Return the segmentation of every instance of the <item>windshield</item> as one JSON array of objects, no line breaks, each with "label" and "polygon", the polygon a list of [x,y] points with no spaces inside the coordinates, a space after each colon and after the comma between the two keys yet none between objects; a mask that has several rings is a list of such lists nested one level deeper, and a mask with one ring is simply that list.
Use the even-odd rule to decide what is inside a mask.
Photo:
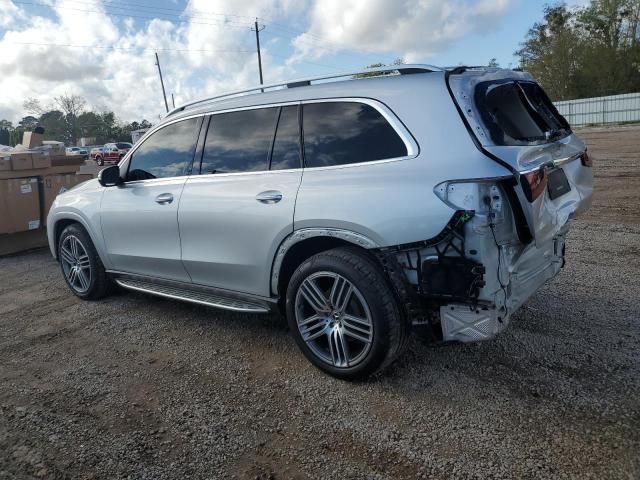
[{"label": "windshield", "polygon": [[508,80],[500,82],[491,81],[478,84],[475,94],[476,103],[481,113],[482,119],[489,132],[491,138],[496,145],[527,145],[547,143],[569,135],[571,131],[568,123],[557,110],[540,86],[533,82]]},{"label": "windshield", "polygon": [[117,148],[122,149],[128,149],[132,147],[132,145],[128,143],[121,142],[116,144]]}]

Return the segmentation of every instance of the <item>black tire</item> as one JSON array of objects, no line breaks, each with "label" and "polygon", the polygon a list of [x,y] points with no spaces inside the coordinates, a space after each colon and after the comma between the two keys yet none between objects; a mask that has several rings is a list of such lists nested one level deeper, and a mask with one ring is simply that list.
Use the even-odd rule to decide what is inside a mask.
[{"label": "black tire", "polygon": [[[58,241],[58,258],[63,276],[67,285],[76,296],[85,300],[98,300],[108,295],[112,290],[112,282],[107,275],[103,264],[86,230],[80,224],[71,224],[64,229],[60,235]],[[69,271],[68,253],[69,249],[65,246],[76,241],[80,242],[81,247],[86,253],[86,260],[83,255],[81,261],[84,264],[88,264],[89,269],[89,275],[85,277],[86,281],[86,288],[77,288],[82,286],[82,282],[75,282],[70,280]],[[76,278],[80,276],[70,276]],[[80,263],[76,260],[76,264]]]},{"label": "black tire", "polygon": [[[314,255],[301,264],[291,277],[286,294],[286,310],[289,326],[296,343],[310,362],[323,371],[337,378],[349,380],[361,379],[387,368],[403,352],[409,332],[409,326],[388,279],[379,264],[365,252],[355,247],[341,247]],[[365,316],[370,316],[369,325],[363,328],[372,331],[362,336],[368,338],[368,350],[356,348],[356,352],[360,352],[360,358],[351,366],[347,360],[344,365],[336,366],[334,351],[340,349],[337,339],[332,344],[333,329],[342,329],[340,336],[343,343],[342,350],[348,358],[354,341],[358,345],[365,343],[351,338],[349,331],[352,327],[346,321],[348,308],[359,307]],[[315,308],[301,289],[303,282],[310,280],[323,291],[329,307],[332,311],[314,333],[310,334],[311,328],[299,326],[299,322],[304,325],[313,317],[320,318],[323,314],[313,314]],[[339,312],[334,312],[333,292],[337,287],[322,286],[322,282],[330,282],[328,274],[336,275],[336,279],[341,278],[355,288],[345,287],[353,300],[348,300],[350,307],[338,308]],[[324,342],[339,347],[328,348],[331,359],[323,358],[322,345],[313,342]],[[310,307],[309,316],[302,314],[303,310]],[[308,340],[318,334],[318,340]],[[346,338],[348,348],[343,348]],[[305,330],[306,342],[301,329]],[[310,320],[316,324],[320,320]],[[325,341],[321,335],[327,335]],[[341,324],[341,314],[344,318]]]},{"label": "black tire", "polygon": [[104,165],[104,161],[103,161],[102,157],[96,157],[96,162],[98,166],[102,166]]}]

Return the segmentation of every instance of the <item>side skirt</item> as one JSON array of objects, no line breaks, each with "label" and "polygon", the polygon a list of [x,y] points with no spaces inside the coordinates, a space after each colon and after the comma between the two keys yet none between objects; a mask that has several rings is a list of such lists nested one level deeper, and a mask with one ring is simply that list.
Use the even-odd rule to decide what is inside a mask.
[{"label": "side skirt", "polygon": [[277,299],[268,299],[210,287],[125,273],[126,272],[107,271],[117,284],[123,288],[172,299],[238,312],[253,313],[270,313]]}]

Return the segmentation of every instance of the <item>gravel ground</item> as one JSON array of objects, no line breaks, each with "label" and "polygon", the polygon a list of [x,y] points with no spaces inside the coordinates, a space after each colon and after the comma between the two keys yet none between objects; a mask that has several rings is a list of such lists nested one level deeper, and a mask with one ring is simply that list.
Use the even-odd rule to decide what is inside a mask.
[{"label": "gravel ground", "polygon": [[0,259],[0,478],[241,478],[264,479],[299,478],[640,478],[640,258],[639,127],[616,130],[583,132],[596,159],[598,197],[591,211],[575,223],[569,239],[567,267],[516,314],[509,329],[495,341],[481,344],[428,347],[416,339],[405,357],[391,371],[363,383],[347,383],[322,375],[302,357],[279,317],[241,315],[125,292],[100,302],[81,302],[67,291],[57,265],[44,250]]}]

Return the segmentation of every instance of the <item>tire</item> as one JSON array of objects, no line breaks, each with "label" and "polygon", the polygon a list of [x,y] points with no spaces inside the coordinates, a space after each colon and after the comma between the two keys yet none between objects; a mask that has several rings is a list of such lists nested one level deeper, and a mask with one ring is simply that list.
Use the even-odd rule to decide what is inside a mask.
[{"label": "tire", "polygon": [[85,300],[97,300],[103,298],[111,292],[111,281],[106,274],[104,266],[89,236],[83,227],[78,224],[71,224],[64,229],[59,238],[58,245],[58,257],[64,279],[71,291],[77,296]]},{"label": "tire", "polygon": [[286,294],[286,310],[289,326],[296,343],[310,362],[323,371],[337,378],[349,380],[361,379],[387,368],[404,350],[409,329],[398,300],[385,274],[379,265],[364,252],[356,248],[341,247],[314,255],[301,264],[291,277]]},{"label": "tire", "polygon": [[102,157],[96,157],[96,162],[98,166],[103,166],[104,164],[104,159],[103,161]]}]

